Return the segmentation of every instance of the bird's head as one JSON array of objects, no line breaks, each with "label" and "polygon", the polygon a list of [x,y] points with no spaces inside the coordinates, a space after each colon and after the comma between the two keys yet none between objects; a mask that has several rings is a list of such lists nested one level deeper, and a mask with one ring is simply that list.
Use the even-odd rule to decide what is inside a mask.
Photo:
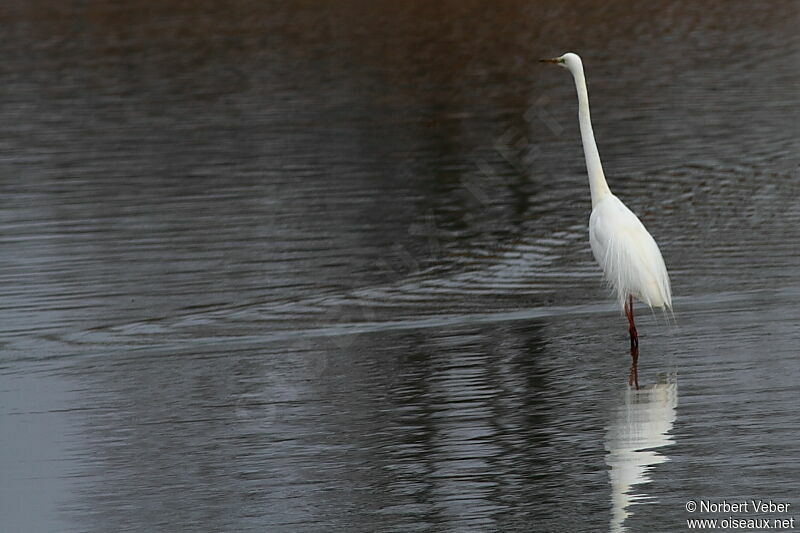
[{"label": "bird's head", "polygon": [[572,72],[582,69],[582,63],[580,57],[574,53],[568,52],[559,57],[547,59],[541,59],[540,62],[550,63],[558,65],[571,71]]}]

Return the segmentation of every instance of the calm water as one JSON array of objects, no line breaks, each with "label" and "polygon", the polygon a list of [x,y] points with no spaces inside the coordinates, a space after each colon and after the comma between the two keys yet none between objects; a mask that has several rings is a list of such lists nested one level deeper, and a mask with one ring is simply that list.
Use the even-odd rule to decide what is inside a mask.
[{"label": "calm water", "polygon": [[[792,502],[795,512],[742,515],[800,519],[800,358],[800,142],[800,8],[796,2],[523,2],[406,2],[394,7],[352,2],[61,2],[35,1],[0,5],[0,250],[0,530],[21,532],[126,531],[412,532],[417,531],[683,531],[686,518],[715,516],[685,511],[687,500]],[[570,74],[535,62],[571,49],[584,55],[599,147],[612,188],[641,216],[660,244],[674,282],[676,325],[641,309],[640,393],[627,390],[627,326],[602,285],[588,246],[589,199]]]}]

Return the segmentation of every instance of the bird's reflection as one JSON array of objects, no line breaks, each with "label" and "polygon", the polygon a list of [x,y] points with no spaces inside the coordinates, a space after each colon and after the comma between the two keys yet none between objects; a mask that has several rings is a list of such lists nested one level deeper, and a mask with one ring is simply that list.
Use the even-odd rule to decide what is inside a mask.
[{"label": "bird's reflection", "polygon": [[657,384],[637,390],[626,389],[621,404],[612,409],[610,420],[605,439],[605,446],[607,451],[606,462],[609,466],[612,505],[611,532],[621,532],[626,530],[622,525],[629,514],[628,507],[632,502],[646,498],[645,494],[636,492],[632,487],[650,480],[650,470],[652,466],[668,461],[668,457],[657,449],[671,444],[675,441],[669,433],[675,421],[678,396],[676,373],[660,375]]}]

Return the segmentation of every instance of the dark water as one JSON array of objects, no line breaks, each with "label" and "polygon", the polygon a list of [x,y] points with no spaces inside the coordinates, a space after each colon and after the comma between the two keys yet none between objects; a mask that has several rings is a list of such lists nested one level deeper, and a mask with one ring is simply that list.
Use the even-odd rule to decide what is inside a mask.
[{"label": "dark water", "polygon": [[[685,511],[687,500],[792,502],[790,513],[740,514],[738,518],[800,516],[800,421],[797,416],[800,330],[800,142],[800,9],[796,2],[502,2],[409,2],[379,7],[368,3],[34,2],[0,5],[0,228],[0,330],[0,524],[2,531],[397,531],[683,531],[686,518],[715,516]],[[676,326],[641,309],[640,393],[627,390],[626,324],[602,286],[588,247],[589,199],[570,74],[535,62],[571,49],[584,56],[601,154],[612,189],[641,216],[659,243],[673,278]]]}]

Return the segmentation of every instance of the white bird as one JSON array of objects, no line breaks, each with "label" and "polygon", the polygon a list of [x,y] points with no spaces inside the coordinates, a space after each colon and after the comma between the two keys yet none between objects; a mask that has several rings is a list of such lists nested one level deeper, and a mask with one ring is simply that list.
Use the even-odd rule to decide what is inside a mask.
[{"label": "white bird", "polygon": [[638,387],[638,336],[634,322],[633,299],[638,299],[649,306],[668,310],[672,309],[670,280],[663,258],[656,242],[636,215],[610,191],[602,167],[592,128],[587,90],[582,62],[577,54],[567,53],[559,57],[540,61],[556,64],[569,70],[573,75],[578,95],[580,128],[590,186],[592,209],[589,221],[589,235],[592,252],[603,271],[605,279],[615,292],[619,303],[629,322],[632,362],[628,385]]}]

